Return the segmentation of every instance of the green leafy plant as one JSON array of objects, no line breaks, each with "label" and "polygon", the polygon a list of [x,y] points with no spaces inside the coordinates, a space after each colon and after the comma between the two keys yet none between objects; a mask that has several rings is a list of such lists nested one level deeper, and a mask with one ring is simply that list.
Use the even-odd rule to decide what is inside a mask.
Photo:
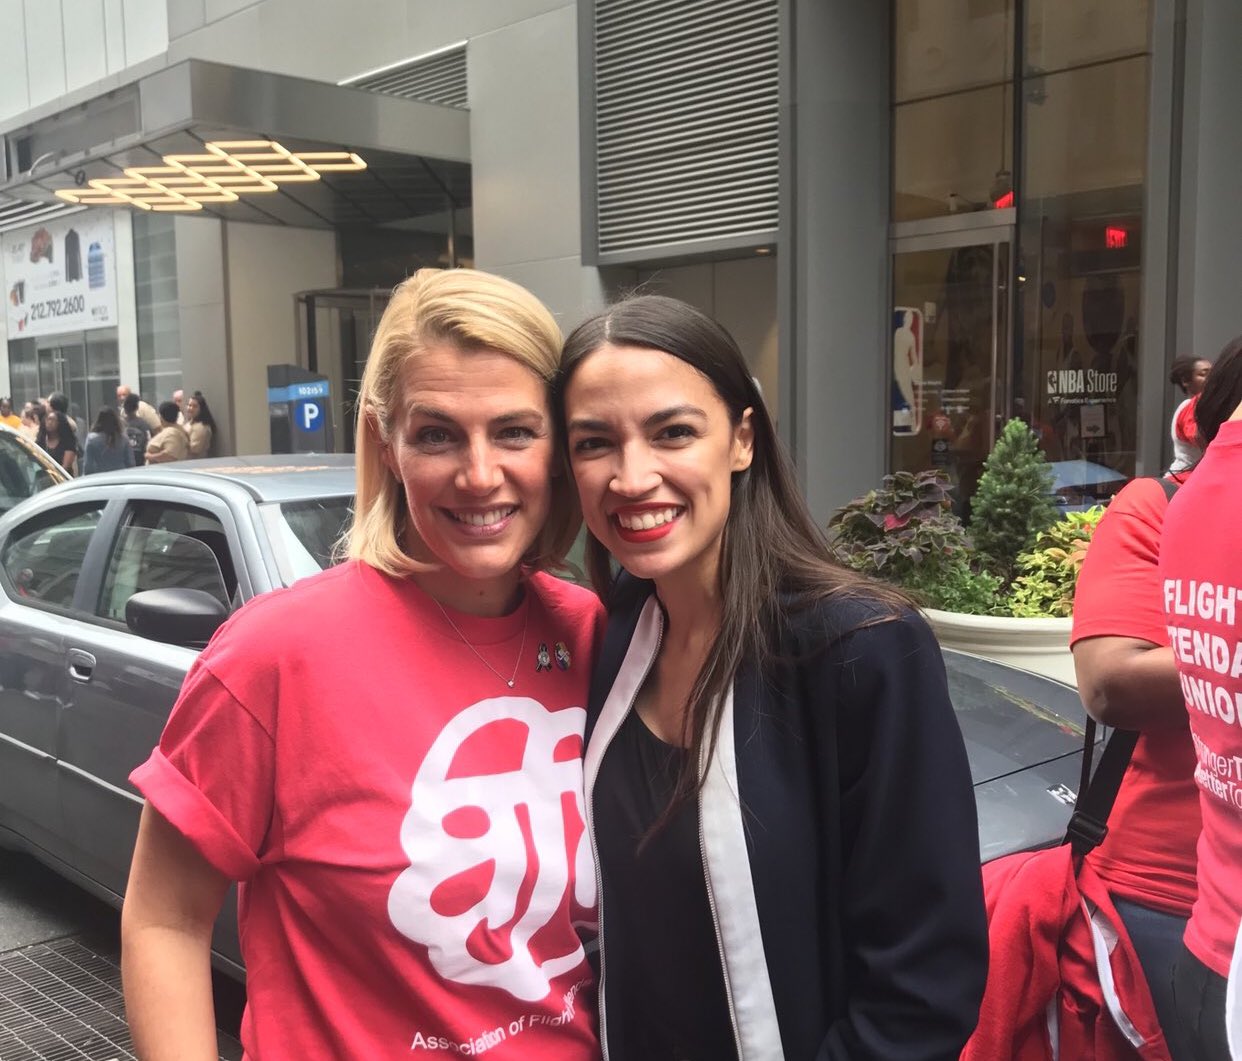
[{"label": "green leafy plant", "polygon": [[1069,513],[1037,537],[1034,548],[1021,554],[1016,561],[1017,576],[1011,587],[1010,606],[1013,615],[1019,617],[1071,616],[1073,609],[1074,593],[1079,572],[1093,533],[1104,513],[1104,508],[1097,506],[1084,512]]},{"label": "green leafy plant", "polygon": [[987,459],[973,499],[969,531],[984,566],[1006,583],[1014,577],[1017,557],[1034,546],[1037,536],[1054,523],[1057,511],[1051,496],[1052,471],[1039,446],[1037,437],[1023,421],[1014,419],[1005,426]]},{"label": "green leafy plant", "polygon": [[859,571],[899,585],[929,607],[994,615],[1002,609],[997,578],[971,563],[971,543],[960,520],[952,512],[947,478],[936,470],[916,473],[900,472],[885,477],[880,487],[840,508],[829,523],[830,540],[838,561]]},{"label": "green leafy plant", "polygon": [[975,497],[969,533],[952,510],[948,478],[941,471],[901,472],[886,476],[878,488],[838,509],[828,524],[829,538],[838,561],[857,570],[900,586],[924,606],[966,614],[1024,617],[1062,617],[1071,615],[1078,572],[1103,508],[1067,515],[1058,520],[1051,494],[1051,472],[1029,427],[1017,420],[1007,424],[988,459]]}]

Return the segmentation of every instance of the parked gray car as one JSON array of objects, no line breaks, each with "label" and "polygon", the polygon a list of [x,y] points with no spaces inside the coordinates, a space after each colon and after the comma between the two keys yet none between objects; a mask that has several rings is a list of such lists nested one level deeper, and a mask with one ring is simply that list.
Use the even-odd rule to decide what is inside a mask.
[{"label": "parked gray car", "polygon": [[[244,601],[326,567],[349,514],[354,485],[352,458],[283,456],[190,461],[89,476],[45,491],[0,517],[0,838],[28,847],[39,859],[107,900],[118,901],[125,888],[142,801],[127,776],[154,748],[189,665],[215,626]],[[231,911],[216,929],[217,958],[226,966],[240,961]]]},{"label": "parked gray car", "polygon": [[[118,903],[125,887],[142,801],[127,776],[155,747],[181,683],[201,644],[230,611],[260,594],[326,567],[347,519],[354,483],[351,458],[281,456],[194,461],[98,475],[47,490],[0,519],[0,842],[25,847],[43,862],[110,902]],[[1076,692],[1056,682],[959,653],[945,652],[951,690],[969,752],[977,796],[984,859],[1056,842],[1064,831],[1076,789],[1084,716]],[[216,927],[215,960],[221,967],[240,975],[240,955],[231,903]]]}]

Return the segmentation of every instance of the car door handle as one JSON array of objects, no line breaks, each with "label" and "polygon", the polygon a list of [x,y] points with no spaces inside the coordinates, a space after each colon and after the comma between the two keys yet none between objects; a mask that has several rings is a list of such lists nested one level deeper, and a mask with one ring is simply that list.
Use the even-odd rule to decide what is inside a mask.
[{"label": "car door handle", "polygon": [[81,682],[87,682],[91,680],[96,663],[95,657],[90,653],[83,650],[74,648],[68,650],[67,657],[69,674],[75,680]]}]

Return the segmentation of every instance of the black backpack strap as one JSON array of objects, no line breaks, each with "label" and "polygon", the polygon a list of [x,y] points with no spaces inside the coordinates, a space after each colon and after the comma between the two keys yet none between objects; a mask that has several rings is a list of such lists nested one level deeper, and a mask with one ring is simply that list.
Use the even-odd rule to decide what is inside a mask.
[{"label": "black backpack strap", "polygon": [[1162,477],[1154,477],[1161,486],[1166,496],[1166,501],[1171,501],[1174,495],[1179,488],[1180,484],[1170,478]]},{"label": "black backpack strap", "polygon": [[[1078,799],[1067,829],[1065,842],[1071,845],[1077,863],[1104,840],[1108,831],[1107,822],[1138,739],[1137,731],[1114,730],[1107,742],[1093,776],[1091,772],[1097,729],[1096,721],[1088,717],[1084,735],[1084,747]],[[1153,477],[1162,486],[1167,502],[1171,500],[1181,484],[1165,477]]]},{"label": "black backpack strap", "polygon": [[1103,841],[1108,831],[1107,821],[1119,791],[1123,777],[1131,759],[1139,735],[1138,731],[1114,730],[1107,742],[1094,774],[1090,775],[1097,725],[1092,719],[1088,719],[1084,737],[1083,774],[1075,809],[1068,826],[1065,841],[1070,844],[1076,860],[1080,860]]}]

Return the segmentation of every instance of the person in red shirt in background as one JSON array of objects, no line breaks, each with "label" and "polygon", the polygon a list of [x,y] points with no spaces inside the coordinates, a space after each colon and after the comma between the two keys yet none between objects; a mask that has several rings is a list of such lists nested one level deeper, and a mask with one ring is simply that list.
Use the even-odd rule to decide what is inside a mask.
[{"label": "person in red shirt in background", "polygon": [[1198,892],[1175,969],[1174,989],[1178,1019],[1191,1044],[1194,1061],[1242,1057],[1242,1003],[1238,991],[1242,977],[1242,949],[1238,946],[1242,907],[1242,615],[1242,343],[1241,336],[1223,350],[1198,402],[1196,421],[1207,450],[1192,475],[1168,509],[1160,546],[1160,573],[1162,602],[1196,756],[1194,776],[1198,786],[1202,824],[1197,850]]},{"label": "person in red shirt in background", "polygon": [[209,962],[213,922],[234,879],[248,999],[241,1032],[247,1057],[260,1061],[472,1057],[593,1061],[599,1057],[593,975],[576,928],[595,922],[595,881],[584,831],[582,752],[586,698],[603,606],[591,592],[552,577],[581,521],[571,483],[559,465],[549,387],[559,365],[561,334],[549,311],[523,288],[496,276],[463,270],[421,270],[395,290],[377,329],[358,397],[357,492],[347,562],[249,602],[226,622],[192,666],[157,748],[132,778],[146,798],[123,914],[123,978],[136,1052],[144,1058],[216,1057]]},{"label": "person in red shirt in background", "polygon": [[[1108,886],[1140,959],[1174,1061],[1195,1057],[1178,1025],[1172,985],[1173,970],[1181,951],[1183,933],[1196,897],[1196,848],[1200,827],[1199,796],[1194,780],[1195,754],[1165,619],[1159,580],[1160,538],[1168,501],[1164,487],[1152,478],[1138,478],[1129,483],[1113,500],[1095,532],[1077,584],[1071,642],[1080,693],[1088,712],[1101,723],[1141,732],[1109,821],[1108,837],[1087,859]],[[1205,407],[1204,437],[1213,437],[1227,413],[1218,402]],[[1170,476],[1179,486],[1191,476],[1189,470]],[[1242,401],[1242,380],[1235,399]]]},{"label": "person in red shirt in background", "polygon": [[1202,444],[1199,439],[1195,421],[1195,406],[1212,368],[1212,363],[1204,359],[1184,357],[1175,360],[1170,371],[1169,380],[1183,391],[1186,397],[1176,408],[1171,425],[1171,433],[1174,456],[1167,474],[1171,476],[1189,470],[1202,456]]}]

